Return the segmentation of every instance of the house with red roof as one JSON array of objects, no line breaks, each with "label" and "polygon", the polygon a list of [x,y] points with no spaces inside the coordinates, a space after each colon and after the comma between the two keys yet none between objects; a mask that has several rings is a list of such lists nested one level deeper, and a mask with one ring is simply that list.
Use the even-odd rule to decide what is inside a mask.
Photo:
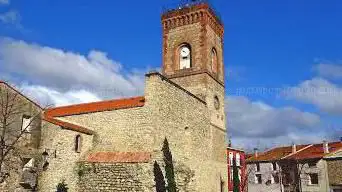
[{"label": "house with red roof", "polygon": [[234,182],[234,169],[236,165],[236,167],[237,173],[235,173],[239,179],[238,188],[239,188],[239,192],[243,192],[247,191],[248,187],[248,183],[246,175],[246,157],[245,153],[242,149],[231,147],[233,146],[229,146],[228,145],[227,150],[228,178],[228,190],[229,192],[233,192],[235,183]]},{"label": "house with red roof", "polygon": [[[338,175],[342,175],[338,168],[341,163],[338,159],[338,153],[342,148],[342,141],[337,142],[325,142],[317,144],[301,145],[295,145],[283,147],[277,147],[253,156],[247,159],[247,171],[250,170],[249,179],[250,177],[249,191],[287,191],[291,192],[302,191],[313,191],[322,192],[339,191],[340,181]],[[332,167],[336,167],[336,174],[332,171]]]}]

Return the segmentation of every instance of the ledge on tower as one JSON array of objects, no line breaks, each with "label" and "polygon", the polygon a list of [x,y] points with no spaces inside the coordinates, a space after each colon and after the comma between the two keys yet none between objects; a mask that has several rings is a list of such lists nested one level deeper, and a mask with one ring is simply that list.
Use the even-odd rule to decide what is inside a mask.
[{"label": "ledge on tower", "polygon": [[183,1],[170,3],[163,6],[162,15],[162,19],[165,19],[173,16],[179,14],[179,12],[188,12],[193,11],[199,9],[203,9],[201,8],[207,9],[215,16],[218,22],[222,25],[223,23],[221,17],[219,13],[214,7],[210,0],[181,0]]}]

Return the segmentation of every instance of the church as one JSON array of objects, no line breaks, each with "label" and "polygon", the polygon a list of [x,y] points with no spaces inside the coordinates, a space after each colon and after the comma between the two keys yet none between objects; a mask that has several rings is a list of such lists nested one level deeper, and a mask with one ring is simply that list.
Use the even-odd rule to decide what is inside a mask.
[{"label": "church", "polygon": [[161,17],[163,45],[162,49],[162,72],[151,71],[145,75],[145,90],[142,96],[51,108],[44,111],[41,129],[39,149],[43,155],[43,162],[44,168],[39,175],[37,181],[38,191],[47,192],[56,191],[56,186],[61,183],[66,184],[70,191],[139,191],[143,192],[162,191],[226,192],[227,188],[226,129],[226,119],[224,109],[225,88],[224,84],[223,37],[224,29],[222,21],[211,7],[206,3],[200,1],[165,11]]}]

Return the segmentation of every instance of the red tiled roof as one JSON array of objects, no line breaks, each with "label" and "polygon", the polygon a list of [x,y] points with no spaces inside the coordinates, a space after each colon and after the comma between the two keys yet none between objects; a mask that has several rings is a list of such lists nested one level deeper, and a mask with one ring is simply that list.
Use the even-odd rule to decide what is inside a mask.
[{"label": "red tiled roof", "polygon": [[[284,157],[291,154],[292,152],[292,146],[288,146],[284,147],[280,147],[274,148],[270,150],[266,151],[262,153],[259,153],[257,157],[254,155],[246,160],[249,161],[272,161],[279,160]],[[302,149],[309,145],[297,145],[296,148],[297,151]]]},{"label": "red tiled roof", "polygon": [[146,163],[150,161],[151,157],[151,153],[147,152],[94,152],[96,153],[89,154],[87,158],[86,159],[87,162],[102,163]]},{"label": "red tiled roof", "polygon": [[45,114],[48,116],[54,117],[58,117],[65,116],[82,114],[89,113],[105,111],[120,109],[132,108],[136,107],[140,107],[144,106],[145,101],[144,97],[140,96],[140,97],[127,98],[116,100],[101,101],[97,102],[88,103],[65,106],[53,108],[46,110]]},{"label": "red tiled roof", "polygon": [[38,108],[42,109],[42,107],[40,105],[29,98],[15,88],[6,82],[1,80],[0,79],[0,84],[4,84],[5,85],[16,92],[17,93],[26,99],[30,102],[37,106]]},{"label": "red tiled roof", "polygon": [[67,129],[78,132],[83,133],[90,135],[92,135],[94,132],[91,130],[78,125],[77,125],[67,122],[53,118],[53,117],[46,116],[45,115],[44,120],[53,124],[58,125],[65,129]]},{"label": "red tiled roof", "polygon": [[[323,144],[324,143],[319,143],[321,144],[315,144],[311,146],[304,150],[298,152],[294,154],[287,157],[286,159],[294,159],[299,160],[310,159],[323,158],[326,154],[324,153]],[[331,142],[333,143],[328,143],[329,151],[331,153],[332,153],[340,149],[342,149],[342,142]]]}]

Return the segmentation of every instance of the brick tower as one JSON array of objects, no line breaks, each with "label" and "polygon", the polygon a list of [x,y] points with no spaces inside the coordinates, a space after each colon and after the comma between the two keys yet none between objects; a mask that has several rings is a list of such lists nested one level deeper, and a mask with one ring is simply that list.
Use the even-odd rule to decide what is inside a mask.
[{"label": "brick tower", "polygon": [[205,1],[191,1],[191,3],[179,6],[175,9],[168,10],[162,15],[163,37],[163,59],[162,74],[200,98],[206,102],[207,107],[210,120],[211,143],[209,145],[212,149],[212,158],[213,162],[217,162],[219,167],[225,167],[222,163],[226,163],[225,153],[226,143],[226,128],[225,123],[224,100],[225,95],[224,80],[223,47],[223,38],[224,28],[221,19],[211,6]]}]

